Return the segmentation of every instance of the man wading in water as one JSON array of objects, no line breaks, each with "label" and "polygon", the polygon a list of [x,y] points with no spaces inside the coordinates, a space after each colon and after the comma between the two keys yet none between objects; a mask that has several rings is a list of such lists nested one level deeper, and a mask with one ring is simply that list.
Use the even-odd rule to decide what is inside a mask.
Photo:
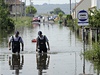
[{"label": "man wading in water", "polygon": [[[38,51],[40,53],[45,52],[43,53],[47,53],[47,50],[50,50],[48,38],[44,35],[43,36],[41,31],[39,31],[38,34],[36,45],[36,51]],[[48,49],[47,46],[46,45],[48,45]]]},{"label": "man wading in water", "polygon": [[15,35],[11,36],[8,43],[9,50],[11,50],[11,42],[12,44],[12,52],[15,53],[17,52],[20,53],[20,42],[22,45],[22,52],[23,50],[24,44],[22,39],[19,35],[19,31],[17,31],[16,30]]}]

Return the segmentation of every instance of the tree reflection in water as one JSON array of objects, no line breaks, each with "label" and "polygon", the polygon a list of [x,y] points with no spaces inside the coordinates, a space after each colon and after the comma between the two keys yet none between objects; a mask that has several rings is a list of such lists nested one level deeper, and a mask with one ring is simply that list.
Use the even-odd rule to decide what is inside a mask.
[{"label": "tree reflection in water", "polygon": [[37,64],[38,75],[42,75],[42,71],[45,70],[47,70],[49,65],[50,57],[51,56],[47,55],[47,53],[38,53],[40,54],[36,54],[36,58]]},{"label": "tree reflection in water", "polygon": [[23,66],[24,62],[24,56],[22,55],[21,57],[20,54],[12,54],[12,57],[9,57],[9,62],[10,70],[15,70],[15,75],[19,75],[19,70],[21,70]]}]

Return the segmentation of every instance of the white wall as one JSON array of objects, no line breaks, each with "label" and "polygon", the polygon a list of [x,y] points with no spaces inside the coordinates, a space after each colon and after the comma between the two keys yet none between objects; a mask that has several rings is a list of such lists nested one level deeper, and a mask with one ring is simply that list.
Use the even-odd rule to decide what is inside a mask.
[{"label": "white wall", "polygon": [[[80,10],[84,10],[88,11],[88,10],[91,6],[91,0],[83,0],[76,8],[73,12],[72,14],[73,18],[77,18],[77,14]],[[76,13],[75,15],[75,11],[76,9]]]},{"label": "white wall", "polygon": [[91,0],[91,7],[97,6],[97,0]]},{"label": "white wall", "polygon": [[97,6],[97,9],[100,9],[100,0],[91,0],[91,7]]},{"label": "white wall", "polygon": [[100,9],[100,0],[97,0],[97,9]]}]

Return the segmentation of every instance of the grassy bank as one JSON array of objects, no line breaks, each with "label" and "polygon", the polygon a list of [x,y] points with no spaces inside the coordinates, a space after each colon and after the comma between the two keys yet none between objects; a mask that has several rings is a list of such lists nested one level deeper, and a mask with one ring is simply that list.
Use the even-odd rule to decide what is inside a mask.
[{"label": "grassy bank", "polygon": [[14,17],[12,18],[14,21],[16,26],[19,26],[30,25],[32,20],[32,17],[16,17],[18,18]]}]

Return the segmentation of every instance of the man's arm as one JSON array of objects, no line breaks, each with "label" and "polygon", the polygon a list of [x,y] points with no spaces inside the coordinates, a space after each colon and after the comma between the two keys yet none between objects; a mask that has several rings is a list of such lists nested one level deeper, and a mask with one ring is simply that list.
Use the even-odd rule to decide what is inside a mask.
[{"label": "man's arm", "polygon": [[24,51],[24,43],[21,37],[18,38],[20,38],[20,42],[22,45],[22,51]]},{"label": "man's arm", "polygon": [[50,50],[50,46],[48,41],[47,40],[48,50]]},{"label": "man's arm", "polygon": [[48,46],[48,50],[50,50],[50,47],[48,38],[44,35],[45,38]]},{"label": "man's arm", "polygon": [[39,41],[39,37],[37,37],[36,40],[36,51],[38,51]]},{"label": "man's arm", "polygon": [[36,51],[38,51],[38,41],[37,39],[36,46]]},{"label": "man's arm", "polygon": [[8,41],[8,47],[10,51],[11,49],[11,44],[13,36],[11,36]]},{"label": "man's arm", "polygon": [[22,43],[22,52],[24,49],[24,43]]},{"label": "man's arm", "polygon": [[11,50],[11,42],[9,40],[8,45],[9,50]]}]

